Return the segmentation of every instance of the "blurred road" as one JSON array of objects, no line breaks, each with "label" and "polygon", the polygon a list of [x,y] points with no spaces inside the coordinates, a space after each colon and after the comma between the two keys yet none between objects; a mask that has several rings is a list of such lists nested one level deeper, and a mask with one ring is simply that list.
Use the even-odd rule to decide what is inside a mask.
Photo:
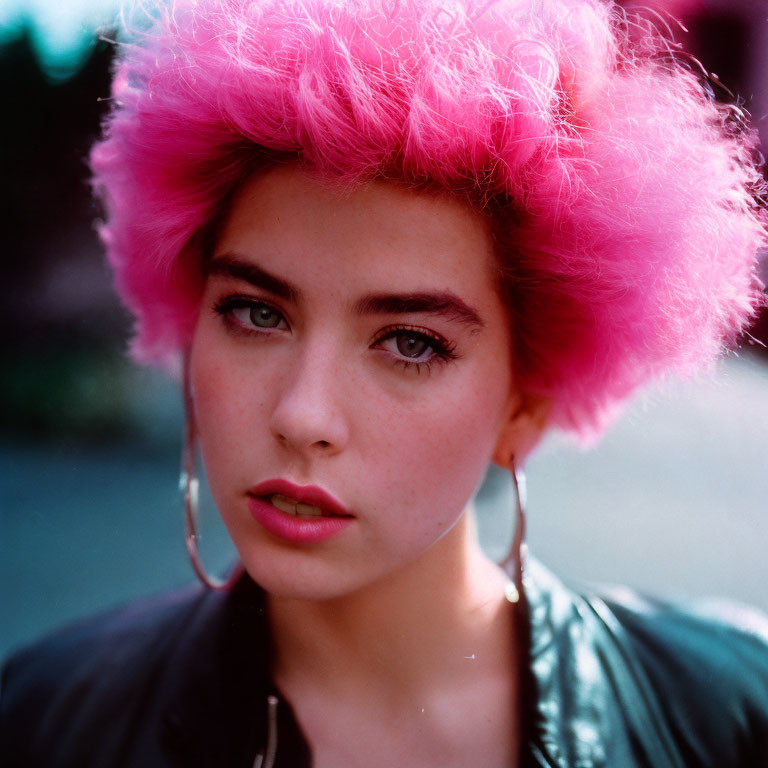
[{"label": "blurred road", "polygon": [[[561,576],[574,580],[621,583],[669,597],[712,595],[733,598],[768,608],[768,366],[747,356],[724,363],[717,377],[679,386],[634,406],[596,449],[584,453],[555,439],[545,444],[527,468],[530,551]],[[0,441],[0,654],[67,620],[128,599],[192,579],[185,557],[176,487],[178,458],[175,446],[165,442],[147,446],[89,449],[72,445],[26,445]],[[497,532],[505,528],[510,489],[503,473],[492,473],[479,499],[481,539],[496,558],[506,546]],[[234,556],[234,550],[212,512],[203,525],[207,561],[222,569]],[[173,390],[168,388],[164,419],[180,433],[178,406]]]}]

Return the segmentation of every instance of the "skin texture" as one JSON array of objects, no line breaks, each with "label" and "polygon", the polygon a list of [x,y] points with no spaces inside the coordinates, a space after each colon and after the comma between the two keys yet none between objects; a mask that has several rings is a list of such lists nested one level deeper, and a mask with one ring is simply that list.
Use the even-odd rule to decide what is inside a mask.
[{"label": "skin texture", "polygon": [[[324,185],[289,166],[249,180],[238,192],[214,249],[191,352],[192,389],[204,463],[215,500],[249,574],[266,589],[276,650],[275,675],[312,745],[316,765],[374,765],[372,751],[388,766],[397,753],[405,764],[468,765],[485,755],[483,765],[512,765],[515,679],[510,604],[503,599],[504,576],[477,546],[471,499],[490,461],[530,448],[541,427],[523,408],[514,383],[508,315],[496,289],[490,237],[482,217],[457,200],[378,182],[346,191]],[[248,488],[273,477],[322,487],[354,514],[353,522],[333,539],[311,544],[292,544],[272,536],[253,519],[248,509]],[[360,313],[356,306],[366,295],[449,293],[476,310],[479,324],[431,312]],[[257,266],[293,286],[298,296],[288,299],[230,274],[223,263]],[[441,338],[452,359],[441,361],[419,335],[409,348],[414,330]],[[272,327],[254,327],[251,309],[257,301],[257,320]]]}]

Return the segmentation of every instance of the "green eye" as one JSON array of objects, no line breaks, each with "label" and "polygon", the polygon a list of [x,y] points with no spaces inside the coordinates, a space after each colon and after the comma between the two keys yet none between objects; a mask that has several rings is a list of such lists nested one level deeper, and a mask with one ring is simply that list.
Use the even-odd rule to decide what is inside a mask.
[{"label": "green eye", "polygon": [[262,304],[253,304],[249,310],[249,319],[254,326],[265,328],[273,328],[278,326],[282,318],[278,312],[269,306]]},{"label": "green eye", "polygon": [[225,324],[232,332],[257,334],[262,331],[283,330],[290,329],[283,314],[276,308],[265,302],[238,296],[228,296],[217,301],[213,308],[215,312],[221,316]]},{"label": "green eye", "polygon": [[422,370],[429,371],[434,364],[439,364],[460,358],[455,351],[455,344],[451,343],[431,330],[412,327],[390,326],[381,330],[373,340],[372,345],[389,353],[396,363],[407,369]]},{"label": "green eye", "polygon": [[414,334],[404,334],[396,337],[396,343],[397,351],[405,357],[412,358],[419,358],[423,356],[426,351],[433,347],[423,336]]}]

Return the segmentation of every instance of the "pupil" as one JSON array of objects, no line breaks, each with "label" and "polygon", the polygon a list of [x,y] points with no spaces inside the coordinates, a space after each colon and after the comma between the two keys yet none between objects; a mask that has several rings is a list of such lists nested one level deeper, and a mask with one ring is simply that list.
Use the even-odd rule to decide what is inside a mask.
[{"label": "pupil", "polygon": [[261,305],[263,306],[253,307],[250,312],[250,318],[254,325],[262,327],[275,327],[279,321],[279,317],[275,311],[268,307]]},{"label": "pupil", "polygon": [[415,358],[422,356],[429,346],[427,341],[422,338],[414,336],[403,336],[397,338],[397,347],[399,352],[405,356]]}]

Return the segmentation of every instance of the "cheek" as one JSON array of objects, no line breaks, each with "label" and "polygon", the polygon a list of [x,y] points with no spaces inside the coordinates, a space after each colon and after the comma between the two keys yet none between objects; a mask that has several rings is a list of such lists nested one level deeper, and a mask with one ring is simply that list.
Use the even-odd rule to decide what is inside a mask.
[{"label": "cheek", "polygon": [[465,380],[460,387],[455,384],[438,393],[431,393],[411,409],[392,404],[377,425],[378,437],[369,439],[375,449],[368,458],[380,483],[377,496],[393,501],[393,507],[414,518],[413,524],[427,535],[430,527],[438,526],[446,529],[456,522],[481,481],[493,455],[500,423],[506,404],[507,380],[502,373],[494,378]]},{"label": "cheek", "polygon": [[248,384],[247,377],[240,376],[223,354],[222,345],[209,343],[206,334],[198,330],[192,345],[190,371],[196,424],[207,477],[212,490],[217,498],[229,488],[236,487],[241,478],[253,477],[249,461],[258,454],[261,426],[255,417],[264,410],[259,405],[259,388]]}]

